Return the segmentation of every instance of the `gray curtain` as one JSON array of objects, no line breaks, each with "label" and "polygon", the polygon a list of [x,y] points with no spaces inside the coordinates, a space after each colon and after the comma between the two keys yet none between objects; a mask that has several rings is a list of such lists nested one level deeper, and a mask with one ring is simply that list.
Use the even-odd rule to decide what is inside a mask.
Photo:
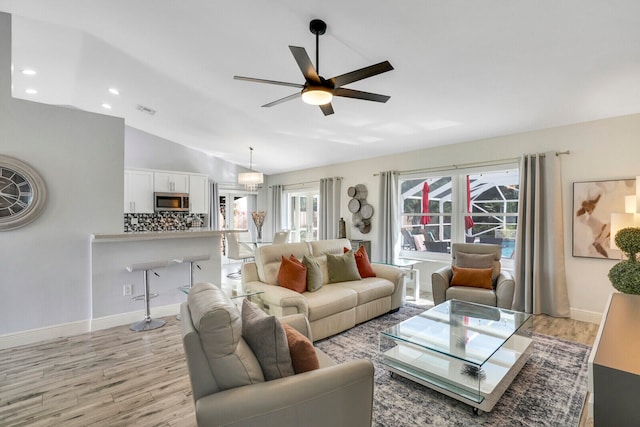
[{"label": "gray curtain", "polygon": [[380,222],[380,261],[385,262],[391,262],[395,257],[398,252],[397,243],[398,245],[399,228],[397,219],[398,217],[398,173],[393,171],[380,172],[380,210],[379,214]]},{"label": "gray curtain", "polygon": [[338,237],[340,213],[341,178],[324,178],[320,180],[319,209],[319,240],[334,239]]},{"label": "gray curtain", "polygon": [[272,216],[272,225],[274,233],[278,231],[282,230],[283,218],[283,185],[272,185]]},{"label": "gray curtain", "polygon": [[209,220],[209,228],[213,230],[220,230],[224,224],[220,224],[220,208],[219,191],[219,187],[218,183],[210,181],[209,184],[209,213],[210,211]]},{"label": "gray curtain", "polygon": [[520,169],[520,190],[518,224],[516,244],[516,269],[515,273],[516,287],[513,306],[515,310],[536,314],[545,314],[556,317],[570,317],[569,304],[566,280],[564,254],[564,237],[562,203],[562,187],[560,159],[554,151],[542,154],[524,155],[521,160]]}]

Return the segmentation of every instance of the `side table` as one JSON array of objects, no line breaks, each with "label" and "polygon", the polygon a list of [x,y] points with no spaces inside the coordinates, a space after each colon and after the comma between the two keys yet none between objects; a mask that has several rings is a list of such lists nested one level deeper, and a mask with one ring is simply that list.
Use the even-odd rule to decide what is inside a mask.
[{"label": "side table", "polygon": [[[380,264],[390,265],[401,269],[406,273],[405,280],[405,294],[408,287],[412,284],[413,294],[413,300],[418,301],[420,297],[420,279],[419,275],[420,271],[414,267],[423,261],[404,258],[396,258],[392,260],[380,262],[376,262]],[[402,297],[405,299],[406,295]]]}]

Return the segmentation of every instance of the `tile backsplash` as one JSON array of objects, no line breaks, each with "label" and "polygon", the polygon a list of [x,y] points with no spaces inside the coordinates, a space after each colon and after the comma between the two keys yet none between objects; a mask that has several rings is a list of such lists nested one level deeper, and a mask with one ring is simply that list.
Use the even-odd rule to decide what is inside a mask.
[{"label": "tile backsplash", "polygon": [[183,212],[169,212],[143,213],[124,213],[124,232],[169,231],[175,231],[186,230],[195,227],[201,227],[205,226],[205,214],[195,214]]}]

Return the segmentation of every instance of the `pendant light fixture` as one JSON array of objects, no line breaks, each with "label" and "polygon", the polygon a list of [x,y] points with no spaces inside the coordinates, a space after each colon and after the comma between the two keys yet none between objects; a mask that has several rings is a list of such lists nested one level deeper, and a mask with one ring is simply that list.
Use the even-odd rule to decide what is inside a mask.
[{"label": "pendant light fixture", "polygon": [[253,147],[249,147],[250,151],[250,165],[249,172],[243,172],[238,174],[238,183],[244,186],[247,190],[251,191],[255,191],[258,187],[258,186],[264,182],[263,174],[261,172],[257,172],[253,171],[252,166],[252,161]]}]

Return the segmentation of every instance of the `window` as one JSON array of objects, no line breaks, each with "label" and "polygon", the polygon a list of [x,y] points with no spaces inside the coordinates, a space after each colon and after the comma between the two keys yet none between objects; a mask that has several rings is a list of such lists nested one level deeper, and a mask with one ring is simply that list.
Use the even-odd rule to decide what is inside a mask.
[{"label": "window", "polygon": [[459,242],[492,243],[502,245],[502,259],[513,259],[517,224],[519,189],[519,172],[515,165],[508,170],[503,166],[476,170],[457,171],[453,174],[415,174],[402,176],[399,182],[400,189],[401,247],[403,256],[411,256],[448,259],[452,243]]}]

